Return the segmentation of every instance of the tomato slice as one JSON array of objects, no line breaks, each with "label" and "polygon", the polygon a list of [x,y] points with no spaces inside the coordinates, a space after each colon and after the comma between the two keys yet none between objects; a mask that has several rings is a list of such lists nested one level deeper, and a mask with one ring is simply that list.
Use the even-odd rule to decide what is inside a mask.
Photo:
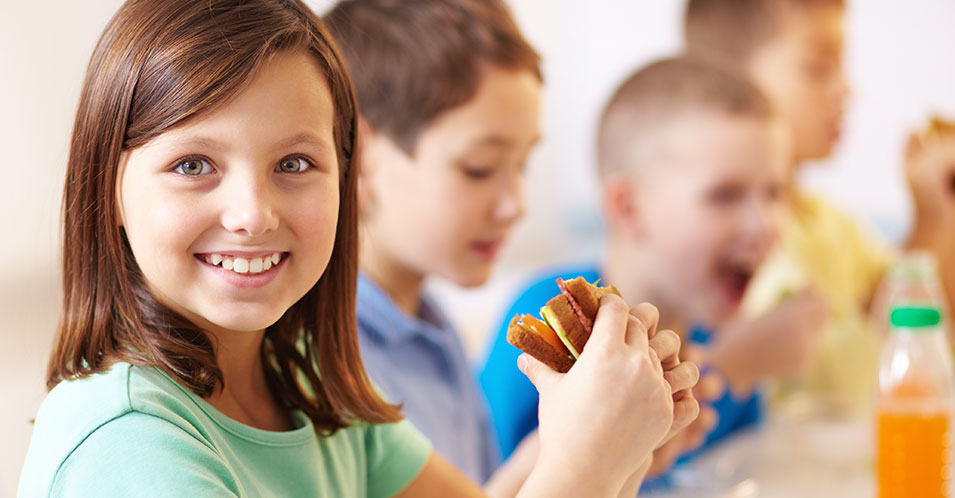
[{"label": "tomato slice", "polygon": [[570,352],[563,343],[557,334],[548,326],[542,321],[530,315],[525,315],[521,317],[521,322],[532,330],[555,348],[559,352],[564,355],[571,356]]}]

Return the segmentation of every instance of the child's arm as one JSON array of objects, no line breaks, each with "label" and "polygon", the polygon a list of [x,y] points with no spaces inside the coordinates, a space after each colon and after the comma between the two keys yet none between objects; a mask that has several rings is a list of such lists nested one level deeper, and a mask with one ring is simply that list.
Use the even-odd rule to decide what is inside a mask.
[{"label": "child's arm", "polygon": [[756,318],[742,318],[728,324],[719,331],[710,350],[709,363],[724,375],[732,391],[736,394],[748,393],[755,384],[767,378],[794,373],[805,367],[810,358],[820,332],[828,316],[828,309],[825,301],[812,290],[806,290],[794,296],[786,299],[770,311]]},{"label": "child's arm", "polygon": [[939,262],[940,279],[948,297],[948,310],[955,310],[955,128],[936,119],[930,129],[922,133],[910,135],[905,156],[905,172],[915,205],[913,229],[905,246],[909,249],[925,249],[934,253]]}]

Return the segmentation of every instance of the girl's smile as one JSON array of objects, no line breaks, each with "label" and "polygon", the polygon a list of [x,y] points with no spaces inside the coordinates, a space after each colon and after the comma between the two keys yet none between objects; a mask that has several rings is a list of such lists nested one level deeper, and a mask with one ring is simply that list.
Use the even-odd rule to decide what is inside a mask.
[{"label": "girl's smile", "polygon": [[273,280],[283,266],[288,253],[279,251],[235,252],[196,254],[195,257],[200,263],[231,284],[240,288],[256,288],[265,286]]}]

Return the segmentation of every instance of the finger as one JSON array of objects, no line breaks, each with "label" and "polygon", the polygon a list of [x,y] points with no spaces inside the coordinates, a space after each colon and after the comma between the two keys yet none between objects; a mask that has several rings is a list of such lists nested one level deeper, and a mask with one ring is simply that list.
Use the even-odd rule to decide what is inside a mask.
[{"label": "finger", "polygon": [[652,454],[653,458],[653,462],[648,473],[648,478],[662,474],[670,469],[675,461],[684,450],[684,442],[682,436],[673,438],[656,449]]},{"label": "finger", "polygon": [[537,389],[539,393],[547,390],[561,378],[562,374],[555,371],[548,366],[527,353],[524,353],[519,356],[517,361],[519,370],[525,374],[532,383]]},{"label": "finger", "polygon": [[685,344],[681,343],[679,356],[684,361],[688,361],[699,365],[703,365],[707,363],[706,358],[707,356],[705,347],[691,342],[686,342]]},{"label": "finger", "polygon": [[685,440],[685,445],[686,451],[690,451],[699,447],[705,442],[707,436],[715,425],[717,417],[715,410],[711,407],[701,405],[699,414],[696,419],[687,426],[682,433],[681,438]]},{"label": "finger", "polygon": [[[628,326],[629,316],[627,306],[621,297],[612,294],[608,294],[601,297],[600,304],[594,323],[593,330],[587,345],[594,343],[606,348],[613,349],[618,347],[625,342]],[[586,354],[586,347],[581,354]]]},{"label": "finger", "polygon": [[681,341],[678,335],[671,330],[663,330],[656,333],[649,341],[649,347],[655,351],[660,359],[662,367],[665,371],[673,368],[680,363],[679,354],[681,346]]},{"label": "finger", "polygon": [[629,313],[639,319],[646,327],[648,338],[652,338],[656,333],[656,329],[659,322],[659,311],[654,305],[645,302],[638,304],[635,308],[630,309]]},{"label": "finger", "polygon": [[674,403],[674,421],[671,427],[671,433],[677,433],[685,428],[696,419],[700,412],[700,406],[697,400],[691,396],[687,396],[679,401]]},{"label": "finger", "polygon": [[713,372],[701,374],[700,379],[692,391],[694,395],[698,400],[706,402],[709,401],[714,401],[721,396],[725,389],[725,382],[721,376]]},{"label": "finger", "polygon": [[670,384],[671,388],[674,393],[681,391],[688,390],[694,386],[699,381],[699,369],[695,364],[688,362],[684,362],[670,370],[663,373],[664,379]]}]

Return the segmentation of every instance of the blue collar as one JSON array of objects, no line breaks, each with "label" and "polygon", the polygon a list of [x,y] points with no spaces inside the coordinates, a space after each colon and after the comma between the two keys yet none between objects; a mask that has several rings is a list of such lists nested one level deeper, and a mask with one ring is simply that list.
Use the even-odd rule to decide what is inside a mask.
[{"label": "blue collar", "polygon": [[423,293],[418,316],[411,316],[397,306],[395,302],[373,281],[364,272],[359,272],[357,290],[357,318],[360,326],[385,343],[395,343],[410,340],[418,336],[423,336],[433,340],[448,333],[452,328],[450,322],[427,293]]}]

